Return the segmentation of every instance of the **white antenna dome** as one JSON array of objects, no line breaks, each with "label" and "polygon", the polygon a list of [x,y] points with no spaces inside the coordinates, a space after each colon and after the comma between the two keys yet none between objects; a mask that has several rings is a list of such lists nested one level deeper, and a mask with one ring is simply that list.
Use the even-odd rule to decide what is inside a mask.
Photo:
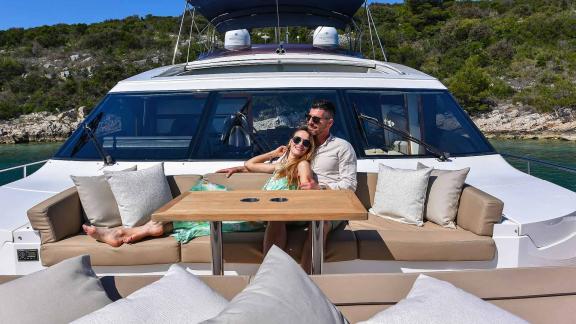
[{"label": "white antenna dome", "polygon": [[245,29],[238,30],[234,30],[226,32],[224,45],[225,49],[230,50],[239,50],[249,48],[251,47],[251,40],[249,32]]},{"label": "white antenna dome", "polygon": [[313,41],[313,46],[317,47],[330,48],[335,48],[339,46],[338,32],[337,32],[336,28],[332,27],[321,26],[316,28],[314,32]]}]

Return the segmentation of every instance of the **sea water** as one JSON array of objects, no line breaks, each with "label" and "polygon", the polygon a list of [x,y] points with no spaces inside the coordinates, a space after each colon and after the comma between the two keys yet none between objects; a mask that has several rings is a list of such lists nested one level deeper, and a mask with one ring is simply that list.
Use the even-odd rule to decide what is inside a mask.
[{"label": "sea water", "polygon": [[[492,139],[491,142],[498,152],[530,157],[543,160],[570,167],[576,168],[576,142],[553,140],[514,140]],[[0,170],[6,168],[19,165],[50,158],[58,149],[61,143],[48,143],[46,144],[28,144],[0,145]],[[549,167],[531,163],[530,168],[531,174],[535,176],[552,182],[572,190],[576,192],[576,174],[562,171]],[[4,173],[0,173],[0,185],[14,181],[22,177],[22,170],[17,170]],[[506,158],[510,163],[517,168],[523,171],[527,172],[527,163],[516,159]],[[41,165],[29,167],[29,173],[38,169]]]}]

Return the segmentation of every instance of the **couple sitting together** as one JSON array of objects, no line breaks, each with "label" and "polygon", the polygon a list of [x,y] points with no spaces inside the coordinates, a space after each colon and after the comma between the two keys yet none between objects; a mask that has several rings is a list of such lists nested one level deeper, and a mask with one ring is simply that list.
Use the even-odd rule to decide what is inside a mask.
[{"label": "couple sitting together", "polygon": [[[270,152],[255,157],[247,161],[244,166],[220,170],[216,172],[227,173],[228,177],[234,173],[241,172],[259,172],[273,174],[264,186],[262,190],[280,190],[349,189],[354,191],[356,187],[356,155],[350,143],[331,134],[330,130],[334,123],[335,107],[331,102],[324,100],[318,100],[313,103],[307,116],[307,125],[296,130],[286,146],[282,146]],[[132,243],[150,236],[160,236],[173,230],[173,224],[150,221],[144,225],[132,228],[117,227],[112,229],[83,225],[83,229],[87,234],[96,239],[114,246],[119,246],[124,243]],[[285,248],[287,237],[285,222],[269,222],[266,228],[263,250],[265,254],[272,245]],[[333,222],[325,222],[324,231],[324,241],[330,231],[337,226]],[[302,261],[310,260],[309,238],[303,252]],[[267,163],[274,158],[279,158],[278,163]]]}]

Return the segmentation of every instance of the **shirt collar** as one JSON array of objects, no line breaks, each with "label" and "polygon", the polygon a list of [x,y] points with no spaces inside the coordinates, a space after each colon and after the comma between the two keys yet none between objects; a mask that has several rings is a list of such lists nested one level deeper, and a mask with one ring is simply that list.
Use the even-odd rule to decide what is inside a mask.
[{"label": "shirt collar", "polygon": [[323,147],[327,145],[327,144],[333,140],[334,140],[335,137],[330,133],[329,136],[324,143],[319,146],[319,147]]}]

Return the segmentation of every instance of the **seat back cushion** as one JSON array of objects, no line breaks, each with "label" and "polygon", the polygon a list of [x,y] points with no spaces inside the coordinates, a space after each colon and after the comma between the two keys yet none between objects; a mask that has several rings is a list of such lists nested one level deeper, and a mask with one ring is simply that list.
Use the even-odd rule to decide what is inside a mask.
[{"label": "seat back cushion", "polygon": [[173,197],[176,197],[183,193],[188,191],[194,186],[202,179],[202,175],[197,175],[191,174],[189,175],[171,175],[166,177]]},{"label": "seat back cushion", "polygon": [[491,195],[472,186],[465,185],[462,192],[456,220],[457,225],[464,229],[472,232],[478,235],[488,236],[492,236],[493,232],[494,224],[500,223],[504,204],[501,200]]},{"label": "seat back cushion", "polygon": [[367,210],[373,205],[377,182],[378,177],[378,173],[362,172],[357,172],[357,185],[356,194],[359,199]]},{"label": "seat back cushion", "polygon": [[211,183],[222,185],[231,190],[258,190],[262,188],[266,182],[271,176],[271,174],[261,173],[236,173],[227,178],[225,173],[212,173],[204,175],[204,179]]},{"label": "seat back cushion", "polygon": [[84,221],[81,204],[78,193],[74,186],[49,198],[36,205],[27,211],[28,217],[33,228],[40,232],[42,244],[57,241],[70,236],[78,234],[81,230],[81,226]]}]

